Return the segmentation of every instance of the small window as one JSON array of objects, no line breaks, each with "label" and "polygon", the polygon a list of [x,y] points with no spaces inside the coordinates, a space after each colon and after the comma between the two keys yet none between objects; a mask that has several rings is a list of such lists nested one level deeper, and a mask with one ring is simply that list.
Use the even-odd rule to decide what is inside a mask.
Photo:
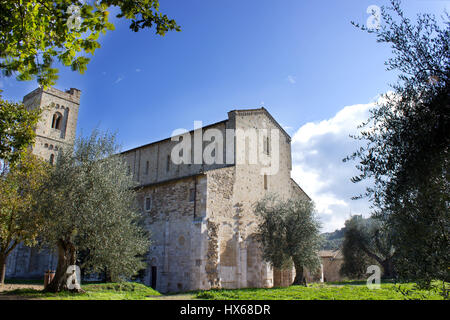
[{"label": "small window", "polygon": [[264,153],[268,155],[270,155],[270,142],[269,137],[265,137],[264,140]]},{"label": "small window", "polygon": [[51,154],[49,161],[49,162],[52,166],[54,163],[54,154]]},{"label": "small window", "polygon": [[171,157],[169,154],[167,157],[166,171],[168,172],[170,169]]},{"label": "small window", "polygon": [[146,161],[145,174],[148,175],[149,173],[149,161]]},{"label": "small window", "polygon": [[152,201],[150,196],[146,196],[144,200],[144,207],[145,211],[150,211],[152,207]]},{"label": "small window", "polygon": [[264,189],[267,190],[268,188],[267,183],[268,185],[267,180],[267,176],[268,175],[264,174]]},{"label": "small window", "polygon": [[189,191],[189,200],[190,202],[194,202],[195,200],[195,190],[194,188],[190,188]]}]

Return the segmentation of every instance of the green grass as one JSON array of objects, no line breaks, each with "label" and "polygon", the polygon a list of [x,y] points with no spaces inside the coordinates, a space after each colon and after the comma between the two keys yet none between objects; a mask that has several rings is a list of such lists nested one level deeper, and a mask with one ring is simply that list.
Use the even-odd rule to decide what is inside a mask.
[{"label": "green grass", "polygon": [[399,288],[410,290],[414,288],[414,284],[409,283],[403,284],[382,283],[380,289],[369,290],[365,282],[357,281],[345,281],[347,282],[322,284],[316,283],[311,284],[307,287],[301,286],[293,286],[280,288],[256,289],[243,289],[215,290],[203,291],[197,292],[195,297],[199,299],[222,300],[397,300],[412,299],[443,300],[437,291],[431,290],[412,290],[412,293],[406,297],[395,288]]},{"label": "green grass", "polygon": [[[442,300],[442,296],[435,290],[416,290],[413,283],[394,284],[390,283],[382,283],[380,289],[368,290],[365,281],[342,281],[344,282],[316,283],[311,284],[307,287],[297,286],[278,288],[239,289],[199,291],[184,293],[186,297],[197,299],[218,300],[393,300],[416,299]],[[142,284],[129,282],[121,283],[94,283],[81,285],[85,293],[80,294],[65,292],[54,294],[31,289],[21,289],[10,291],[4,294],[20,296],[24,298],[32,298],[54,300],[149,300],[163,297],[160,293]],[[404,291],[409,289],[411,293],[406,296],[399,292],[399,287]]]},{"label": "green grass", "polygon": [[83,285],[82,289],[86,292],[81,294],[68,292],[50,293],[32,289],[20,289],[7,292],[6,294],[21,296],[25,298],[33,298],[51,300],[149,300],[156,296],[160,296],[161,294],[153,289],[142,284],[129,282],[125,282],[121,283],[112,283],[90,284]]}]

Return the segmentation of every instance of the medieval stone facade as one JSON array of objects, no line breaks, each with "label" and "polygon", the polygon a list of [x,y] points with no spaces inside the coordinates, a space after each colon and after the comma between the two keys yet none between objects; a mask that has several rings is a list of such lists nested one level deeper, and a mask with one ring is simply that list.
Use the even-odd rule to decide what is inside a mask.
[{"label": "medieval stone facade", "polygon": [[[162,292],[172,292],[199,289],[222,288],[267,287],[289,285],[295,275],[292,271],[276,272],[262,259],[260,247],[255,237],[258,220],[253,211],[253,204],[270,192],[285,198],[295,196],[308,197],[291,178],[291,152],[290,137],[264,108],[256,109],[230,111],[226,120],[182,134],[178,140],[169,138],[129,150],[122,153],[128,165],[129,172],[138,183],[138,203],[146,219],[152,242],[148,257],[148,267],[142,282]],[[24,102],[30,101],[29,106],[50,106],[37,129],[38,137],[33,151],[51,162],[54,147],[63,148],[65,143],[73,143],[80,93],[76,88],[65,93],[52,88],[48,93],[38,89],[24,97]],[[253,153],[261,150],[271,159],[271,164],[276,161],[276,171],[263,173],[269,164],[251,161]],[[180,142],[191,141],[181,153],[191,161],[176,163],[172,151]],[[15,271],[20,259],[12,258],[8,263],[7,276],[21,276]],[[202,155],[208,151],[215,159],[213,163],[198,162],[198,149]],[[49,267],[43,263],[37,267],[39,276]],[[62,116],[62,123],[55,123],[55,113]],[[22,264],[30,264],[31,260],[22,255]],[[248,133],[252,130],[264,133],[255,137]],[[202,137],[200,145],[196,144],[198,136]],[[272,136],[268,133],[275,131],[280,134]],[[242,162],[239,150],[244,149]]]},{"label": "medieval stone facade", "polygon": [[[308,197],[291,178],[291,154],[290,137],[264,108],[248,110],[235,110],[228,113],[228,119],[190,132],[183,139],[188,135],[193,142],[196,134],[205,135],[207,131],[216,130],[225,140],[218,146],[224,148],[222,155],[227,154],[227,146],[236,149],[227,139],[240,140],[239,135],[247,133],[253,129],[278,130],[279,169],[275,174],[267,175],[261,174],[262,164],[251,163],[248,143],[263,145],[259,136],[256,140],[244,139],[246,146],[245,161],[240,163],[236,161],[237,151],[231,163],[222,162],[209,164],[184,164],[172,165],[171,152],[178,142],[167,139],[123,152],[129,165],[129,169],[140,186],[139,193],[139,203],[148,222],[148,227],[152,235],[152,243],[148,261],[148,267],[144,282],[162,292],[168,292],[215,288],[270,287],[290,284],[294,275],[291,271],[274,273],[270,266],[262,260],[260,248],[255,236],[258,219],[253,212],[253,204],[268,193],[276,193],[285,198],[295,195]],[[227,129],[235,131],[235,136],[230,138],[225,133]],[[192,141],[190,151],[192,160],[195,147]],[[203,141],[202,150],[210,143]],[[267,152],[275,142],[271,141]]]}]

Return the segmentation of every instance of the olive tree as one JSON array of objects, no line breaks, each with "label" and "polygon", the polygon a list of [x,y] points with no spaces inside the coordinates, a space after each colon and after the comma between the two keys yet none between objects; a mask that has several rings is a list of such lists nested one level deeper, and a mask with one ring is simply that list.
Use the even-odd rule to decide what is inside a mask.
[{"label": "olive tree", "polygon": [[404,13],[398,0],[390,0],[390,6],[381,8],[381,24],[379,29],[368,29],[364,26],[354,24],[363,30],[375,35],[377,42],[384,43],[392,47],[393,56],[386,61],[387,69],[398,72],[398,81],[392,87],[394,93],[385,95],[371,111],[369,119],[361,125],[362,133],[355,137],[366,144],[344,160],[358,160],[359,175],[353,178],[353,183],[372,178],[374,182],[362,196],[368,196],[375,208],[375,215],[385,221],[396,236],[393,240],[396,251],[396,265],[399,276],[406,280],[414,280],[418,283],[428,286],[434,278],[444,282],[450,280],[450,270],[447,265],[450,258],[449,241],[450,219],[449,202],[450,186],[449,182],[450,110],[450,60],[449,56],[450,38],[450,22],[448,13],[443,14],[443,21],[439,22],[431,14],[420,14],[414,19],[408,18]]},{"label": "olive tree", "polygon": [[269,262],[275,267],[281,269],[291,265],[293,263],[296,271],[296,275],[293,284],[305,284],[306,282],[303,276],[305,267],[312,271],[317,269],[320,264],[318,253],[321,244],[320,227],[320,223],[315,215],[313,202],[299,197],[290,198],[286,200],[280,198],[276,195],[271,194],[256,203],[254,211],[260,218],[257,235],[262,245],[263,255],[264,259]]},{"label": "olive tree", "polygon": [[116,153],[118,149],[113,135],[103,134],[94,131],[90,137],[78,139],[73,150],[67,149],[60,154],[47,182],[43,185],[40,202],[36,209],[44,215],[45,223],[42,235],[44,241],[57,247],[58,261],[55,277],[46,290],[55,292],[67,289],[68,267],[77,264],[77,253],[81,251],[85,252],[84,267],[93,272],[100,272],[106,268],[111,271],[114,278],[127,277],[135,274],[145,266],[141,257],[147,252],[150,244],[148,235],[143,226],[142,217],[136,205],[136,197],[135,184],[131,176],[127,174],[127,167],[121,155]]},{"label": "olive tree", "polygon": [[345,227],[344,240],[342,250],[344,258],[344,262],[341,268],[341,273],[351,277],[360,277],[365,274],[368,266],[374,264],[380,265],[383,269],[383,278],[393,278],[395,275],[394,264],[395,250],[393,244],[393,240],[394,236],[387,226],[377,219],[371,218],[363,218],[359,215],[355,215],[345,222]]}]

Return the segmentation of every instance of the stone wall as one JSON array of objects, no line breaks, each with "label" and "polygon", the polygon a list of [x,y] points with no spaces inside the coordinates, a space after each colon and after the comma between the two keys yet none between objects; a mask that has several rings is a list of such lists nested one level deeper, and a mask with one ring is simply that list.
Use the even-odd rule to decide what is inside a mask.
[{"label": "stone wall", "polygon": [[[152,267],[156,267],[156,290],[163,292],[176,292],[209,287],[208,280],[204,271],[206,263],[207,242],[206,201],[206,175],[196,175],[191,177],[170,182],[150,185],[140,190],[138,200],[143,213],[147,219],[147,227],[151,234],[151,245],[148,260],[149,265],[145,279],[147,285],[152,285]],[[151,209],[146,211],[145,202],[146,197],[151,197]],[[190,197],[192,189],[195,193],[195,200]]]},{"label": "stone wall", "polygon": [[45,270],[55,270],[57,263],[57,256],[51,251],[45,248],[41,249],[36,247],[31,248],[26,246],[21,243],[8,255],[6,266],[6,278],[18,278],[22,279],[29,278],[43,279]]},{"label": "stone wall", "polygon": [[323,268],[323,278],[324,282],[330,282],[341,281],[345,278],[340,274],[340,269],[344,261],[342,255],[340,255],[336,257],[321,257],[322,264]]},{"label": "stone wall", "polygon": [[[188,164],[174,164],[170,158],[173,147],[179,143],[179,141],[173,141],[169,138],[153,143],[129,150],[122,153],[128,163],[130,172],[136,181],[143,185],[151,184],[185,177],[227,166],[224,159],[223,163],[205,164],[194,164],[194,135],[198,132],[204,132],[209,129],[217,129],[224,137],[223,149],[222,153],[225,154],[226,138],[225,129],[229,126],[228,119],[215,124],[204,127],[195,132],[191,131],[186,134],[190,136],[191,144],[187,151],[190,155],[190,159]],[[205,148],[210,142],[204,140],[200,146],[202,155]]]}]

